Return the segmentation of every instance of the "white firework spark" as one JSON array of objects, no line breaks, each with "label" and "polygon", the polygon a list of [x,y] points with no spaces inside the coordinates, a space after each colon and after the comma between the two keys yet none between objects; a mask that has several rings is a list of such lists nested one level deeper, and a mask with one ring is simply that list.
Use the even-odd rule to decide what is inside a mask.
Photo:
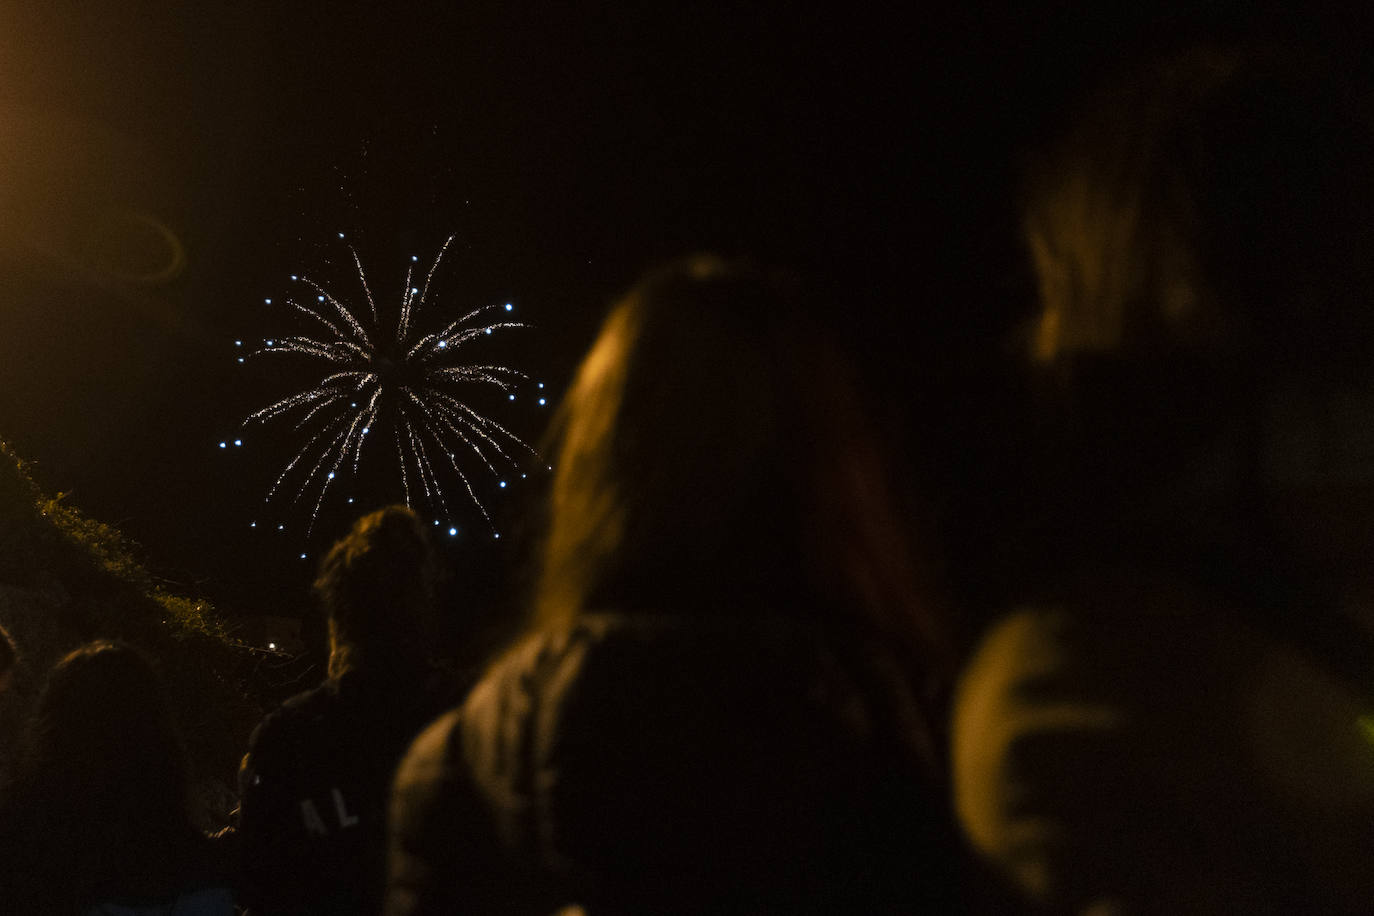
[{"label": "white firework spark", "polygon": [[489,385],[508,392],[528,377],[511,367],[463,362],[464,345],[499,330],[528,326],[513,320],[491,320],[494,312],[504,317],[514,308],[509,303],[475,309],[435,333],[419,333],[415,327],[428,303],[433,277],[454,238],[450,236],[433,260],[421,286],[413,286],[414,256],[394,315],[379,310],[356,250],[349,248],[368,310],[353,308],[307,276],[291,277],[310,291],[309,305],[289,298],[285,303],[306,320],[312,332],[269,341],[250,356],[290,354],[316,361],[323,375],[319,382],[249,415],[244,424],[290,421],[305,443],[286,465],[267,494],[267,501],[290,492],[293,504],[312,493],[311,528],[337,476],[357,474],[364,448],[380,438],[398,465],[407,505],[416,496],[448,516],[446,481],[456,480],[490,526],[490,516],[475,490],[463,462],[477,462],[486,472],[499,477],[498,464],[518,470],[520,457],[538,455],[513,432],[470,407],[461,396],[470,384]]}]

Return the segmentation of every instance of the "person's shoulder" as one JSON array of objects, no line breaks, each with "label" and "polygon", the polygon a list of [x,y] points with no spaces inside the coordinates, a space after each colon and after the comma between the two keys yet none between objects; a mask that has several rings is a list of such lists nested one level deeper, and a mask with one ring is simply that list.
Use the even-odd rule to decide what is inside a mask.
[{"label": "person's shoulder", "polygon": [[461,740],[462,712],[458,709],[451,709],[422,729],[410,745],[397,770],[395,784],[400,785],[433,781],[440,772],[454,765],[458,745]]},{"label": "person's shoulder", "polygon": [[276,754],[283,745],[298,743],[301,739],[301,732],[314,728],[337,699],[337,690],[333,681],[328,681],[292,697],[264,716],[251,733],[248,745],[248,757],[256,761]]}]

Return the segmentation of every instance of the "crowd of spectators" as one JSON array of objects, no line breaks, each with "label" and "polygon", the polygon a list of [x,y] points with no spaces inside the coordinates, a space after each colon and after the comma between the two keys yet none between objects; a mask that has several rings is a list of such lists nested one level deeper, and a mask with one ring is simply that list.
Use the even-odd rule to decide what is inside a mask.
[{"label": "crowd of spectators", "polygon": [[[466,682],[436,658],[438,560],[416,513],[398,505],[364,516],[324,559],[314,588],[329,625],[328,679],[263,719],[241,761],[238,821],[213,838],[198,834],[187,815],[185,760],[154,665],[130,645],[96,641],[69,654],[50,674],[0,799],[0,907],[11,913],[339,914],[1360,913],[1374,898],[1374,441],[1374,132],[1366,81],[1318,57],[1268,48],[1197,48],[1152,60],[1095,89],[1026,156],[1022,196],[1006,213],[1019,224],[1037,291],[1032,320],[1003,341],[1017,420],[987,439],[1018,459],[968,463],[1005,472],[926,499],[866,398],[857,353],[845,351],[796,276],[745,262],[696,255],[653,270],[612,307],[567,391],[548,444],[553,473],[533,588],[519,632]],[[976,550],[939,534],[963,510],[990,523]],[[16,654],[0,639],[0,691]]]}]

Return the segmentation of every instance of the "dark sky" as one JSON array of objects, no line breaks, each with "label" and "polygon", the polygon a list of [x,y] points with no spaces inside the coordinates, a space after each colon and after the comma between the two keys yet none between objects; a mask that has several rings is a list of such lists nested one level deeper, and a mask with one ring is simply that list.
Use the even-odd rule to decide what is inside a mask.
[{"label": "dark sky", "polygon": [[[695,4],[521,3],[117,2],[0,4],[0,435],[37,464],[39,481],[144,544],[149,562],[180,587],[207,592],[234,612],[298,605],[315,554],[344,521],[328,518],[312,542],[270,538],[248,528],[287,442],[258,442],[234,455],[217,449],[247,412],[282,392],[282,377],[235,365],[233,342],[290,330],[262,301],[284,296],[291,272],[348,280],[337,232],[345,232],[383,288],[413,252],[425,261],[451,232],[459,239],[442,277],[455,311],[501,299],[539,327],[509,343],[509,358],[558,390],[609,302],[644,268],[666,257],[706,249],[798,268],[831,296],[833,316],[863,354],[876,394],[900,415],[937,347],[922,341],[989,333],[1023,290],[1002,222],[1017,148],[1081,81],[1121,50],[1199,27],[1141,13],[1128,23],[1061,4],[997,14],[968,5],[904,16],[865,11],[865,5],[734,4],[718,9]],[[548,414],[520,404],[499,418],[535,441]]]}]

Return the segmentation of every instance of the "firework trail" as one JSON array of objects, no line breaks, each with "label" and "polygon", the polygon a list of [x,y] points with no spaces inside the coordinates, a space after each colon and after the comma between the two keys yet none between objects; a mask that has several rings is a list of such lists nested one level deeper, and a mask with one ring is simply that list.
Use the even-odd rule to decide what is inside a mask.
[{"label": "firework trail", "polygon": [[521,459],[538,457],[534,450],[504,426],[469,407],[462,395],[473,385],[493,386],[508,393],[528,376],[510,367],[465,362],[464,345],[497,331],[528,326],[508,318],[512,304],[486,306],[469,312],[436,332],[422,333],[416,329],[428,304],[433,278],[454,237],[450,236],[417,286],[413,256],[396,309],[379,308],[356,250],[349,248],[367,310],[352,306],[307,276],[291,277],[309,291],[304,303],[290,297],[285,302],[304,322],[310,332],[268,341],[249,357],[288,355],[313,361],[322,375],[318,382],[248,415],[243,424],[288,422],[304,442],[276,479],[265,499],[290,497],[292,505],[304,499],[311,503],[310,529],[338,476],[357,474],[365,447],[387,449],[398,468],[407,505],[418,499],[447,516],[449,495],[444,483],[455,481],[491,527],[491,519],[469,477],[474,467],[499,478],[498,466],[519,470]]}]

